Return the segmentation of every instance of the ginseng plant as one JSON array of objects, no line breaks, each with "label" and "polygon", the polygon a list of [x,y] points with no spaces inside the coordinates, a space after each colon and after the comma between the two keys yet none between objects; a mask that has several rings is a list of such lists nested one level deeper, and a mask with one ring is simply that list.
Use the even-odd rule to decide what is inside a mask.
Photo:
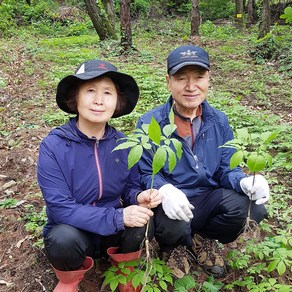
[{"label": "ginseng plant", "polygon": [[[230,170],[238,166],[247,167],[248,171],[253,175],[253,185],[254,185],[256,173],[269,169],[272,165],[272,157],[268,151],[272,141],[277,137],[278,133],[276,132],[271,132],[267,131],[260,134],[256,133],[249,133],[247,128],[236,129],[236,137],[232,140],[226,142],[222,147],[234,148],[236,151],[232,156],[230,160]],[[251,219],[250,217],[252,198],[252,194],[251,194],[247,217],[245,226],[243,230],[243,235],[252,231],[254,235],[258,234],[258,227],[257,222]]]},{"label": "ginseng plant", "polygon": [[[176,129],[176,125],[174,123],[174,113],[171,109],[169,116],[170,123],[166,125],[161,129],[157,121],[152,116],[150,124],[142,124],[140,129],[135,129],[134,133],[119,140],[125,140],[125,142],[121,143],[112,150],[114,151],[131,148],[128,155],[128,168],[133,167],[140,159],[144,151],[147,151],[152,157],[152,175],[150,195],[151,197],[155,176],[167,163],[169,172],[172,172],[182,155],[182,145],[180,141],[175,138],[170,137]],[[145,233],[145,239],[146,261],[148,264],[146,279],[147,282],[147,277],[150,273],[152,268],[150,253],[148,233],[149,227],[149,222],[148,220]]]}]

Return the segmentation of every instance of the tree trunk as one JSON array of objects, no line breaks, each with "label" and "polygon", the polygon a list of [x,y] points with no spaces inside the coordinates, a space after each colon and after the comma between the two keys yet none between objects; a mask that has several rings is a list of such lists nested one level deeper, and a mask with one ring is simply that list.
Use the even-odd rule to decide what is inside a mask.
[{"label": "tree trunk", "polygon": [[262,38],[270,31],[271,19],[270,9],[269,0],[263,0],[263,9],[262,11],[260,24],[259,29],[259,34],[258,39]]},{"label": "tree trunk", "polygon": [[130,8],[130,4],[131,0],[121,0],[120,7],[120,15],[121,35],[121,45],[123,49],[124,53],[132,49],[132,40],[131,23]]},{"label": "tree trunk", "polygon": [[112,25],[115,31],[115,15],[114,4],[113,0],[102,0],[104,8],[107,12],[109,20]]},{"label": "tree trunk", "polygon": [[99,37],[101,41],[107,39],[112,38],[116,38],[115,32],[114,28],[109,21],[101,12],[101,10],[95,0],[84,0],[87,12]]},{"label": "tree trunk", "polygon": [[249,27],[254,24],[255,24],[256,20],[255,9],[255,0],[249,0],[247,6],[247,15],[248,13],[247,25],[245,26]]},{"label": "tree trunk", "polygon": [[193,37],[201,35],[199,34],[200,18],[200,14],[198,4],[199,6],[199,0],[192,0],[192,9],[191,26],[191,36]]},{"label": "tree trunk", "polygon": [[244,8],[243,4],[243,0],[235,0],[236,7],[235,16],[235,23],[236,27],[241,28],[242,28],[243,24],[243,8]]}]

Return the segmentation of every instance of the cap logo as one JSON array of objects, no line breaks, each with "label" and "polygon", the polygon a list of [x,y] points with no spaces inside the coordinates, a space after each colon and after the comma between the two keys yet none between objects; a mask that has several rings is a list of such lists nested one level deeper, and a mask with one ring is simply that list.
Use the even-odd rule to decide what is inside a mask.
[{"label": "cap logo", "polygon": [[187,51],[179,53],[184,57],[197,57],[197,51],[192,51],[188,49]]},{"label": "cap logo", "polygon": [[85,64],[83,63],[76,73],[77,74],[83,74],[85,71]]},{"label": "cap logo", "polygon": [[106,70],[107,68],[105,64],[104,63],[100,63],[98,66],[99,70],[100,69]]}]

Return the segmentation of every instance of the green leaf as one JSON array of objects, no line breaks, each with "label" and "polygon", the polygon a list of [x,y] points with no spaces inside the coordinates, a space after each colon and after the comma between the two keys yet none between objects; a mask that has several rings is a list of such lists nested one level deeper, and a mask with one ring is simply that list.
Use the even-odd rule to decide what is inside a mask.
[{"label": "green leaf", "polygon": [[[134,131],[134,135],[141,135],[139,134],[145,135],[145,132],[143,130],[143,126],[142,124],[142,129],[139,128],[135,128]],[[129,136],[131,136],[130,134]]]},{"label": "green leaf", "polygon": [[165,291],[167,291],[167,285],[164,281],[160,280],[159,283],[160,287]]},{"label": "green leaf", "polygon": [[145,134],[148,134],[149,124],[142,124],[141,127]]},{"label": "green leaf", "polygon": [[286,266],[284,262],[283,261],[279,261],[278,266],[277,264],[277,269],[278,273],[280,276],[284,274],[286,271]]},{"label": "green leaf", "polygon": [[177,155],[180,160],[181,157],[183,152],[182,149],[182,143],[178,140],[174,138],[172,138],[170,139],[173,144],[174,147]]},{"label": "green leaf", "polygon": [[266,164],[269,166],[267,167],[271,167],[273,162],[273,160],[272,156],[268,153],[262,153],[262,154],[264,157],[266,161]]},{"label": "green leaf", "polygon": [[134,276],[132,280],[132,284],[134,288],[136,288],[141,284],[143,283],[143,276],[140,274],[138,274]]},{"label": "green leaf", "polygon": [[164,279],[165,281],[171,283],[169,284],[173,284],[173,278],[169,275],[165,274],[167,275],[164,275]]},{"label": "green leaf", "polygon": [[277,266],[280,260],[278,259],[274,260],[268,265],[267,271],[270,272],[276,269]]},{"label": "green leaf", "polygon": [[168,154],[168,162],[169,172],[171,173],[175,167],[176,165],[176,156],[174,152],[171,148],[167,147],[166,149]]},{"label": "green leaf", "polygon": [[166,137],[170,137],[172,133],[176,130],[176,125],[174,124],[169,124],[165,126],[164,127],[162,131],[163,133]]},{"label": "green leaf", "polygon": [[152,173],[153,175],[157,174],[160,170],[165,164],[166,160],[166,155],[167,157],[166,150],[164,148],[160,147],[160,149],[159,147],[153,157],[152,168]]},{"label": "green leaf", "polygon": [[168,146],[169,146],[171,142],[170,139],[166,138],[165,140],[164,138],[164,144]]},{"label": "green leaf", "polygon": [[161,130],[159,125],[153,116],[149,125],[148,132],[149,137],[152,141],[158,145],[160,145],[161,137]]},{"label": "green leaf", "polygon": [[130,151],[128,155],[128,167],[129,169],[135,165],[140,159],[142,155],[143,151],[143,147],[140,145],[135,145]]},{"label": "green leaf", "polygon": [[172,107],[169,113],[169,117],[170,123],[172,126],[174,123],[174,112]]},{"label": "green leaf", "polygon": [[117,276],[118,280],[118,282],[124,284],[128,283],[127,282],[127,277],[126,276],[122,274],[118,274],[118,278]]},{"label": "green leaf", "polygon": [[[197,285],[197,284],[193,277],[189,275],[185,275],[184,277],[175,281],[175,288],[178,288],[174,291],[187,291],[187,289],[195,288]],[[181,290],[184,289],[186,290]]]},{"label": "green leaf", "polygon": [[249,137],[248,129],[246,128],[239,128],[241,129],[236,129],[237,137],[239,139],[247,140]]},{"label": "green leaf", "polygon": [[113,151],[125,149],[133,147],[139,143],[137,142],[129,141],[131,142],[124,142],[116,146],[112,151],[113,153]]},{"label": "green leaf", "polygon": [[121,271],[124,275],[128,275],[132,272],[131,271],[127,266],[126,268],[122,268]]},{"label": "green leaf", "polygon": [[161,265],[160,264],[156,264],[155,267],[156,272],[161,273],[163,273],[163,269]]},{"label": "green leaf", "polygon": [[113,280],[110,284],[110,287],[111,291],[115,291],[119,283],[117,280]]},{"label": "green leaf", "polygon": [[147,150],[150,150],[152,147],[150,143],[145,143],[144,145],[143,143],[143,148]]},{"label": "green leaf", "polygon": [[149,137],[146,135],[142,135],[144,136],[141,136],[141,143],[143,146],[146,142],[147,144],[149,140]]},{"label": "green leaf", "polygon": [[270,286],[274,286],[277,282],[276,279],[272,278],[271,278],[269,280],[268,278],[268,282],[272,285]]},{"label": "green leaf", "polygon": [[261,155],[250,155],[247,160],[247,164],[248,168],[251,172],[257,172],[261,171],[265,168],[266,164],[266,162],[265,158]]},{"label": "green leaf", "polygon": [[230,160],[230,169],[232,169],[239,165],[243,160],[244,155],[243,151],[240,150],[240,151],[235,152],[232,156]]}]

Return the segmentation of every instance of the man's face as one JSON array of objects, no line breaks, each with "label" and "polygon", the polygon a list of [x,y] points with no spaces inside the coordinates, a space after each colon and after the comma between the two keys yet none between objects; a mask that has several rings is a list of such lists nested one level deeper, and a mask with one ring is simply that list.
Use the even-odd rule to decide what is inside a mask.
[{"label": "man's face", "polygon": [[209,83],[209,71],[201,67],[197,66],[185,66],[172,76],[167,74],[167,78],[168,88],[172,95],[175,102],[176,110],[183,116],[193,118],[199,105],[206,99],[208,91]]}]

